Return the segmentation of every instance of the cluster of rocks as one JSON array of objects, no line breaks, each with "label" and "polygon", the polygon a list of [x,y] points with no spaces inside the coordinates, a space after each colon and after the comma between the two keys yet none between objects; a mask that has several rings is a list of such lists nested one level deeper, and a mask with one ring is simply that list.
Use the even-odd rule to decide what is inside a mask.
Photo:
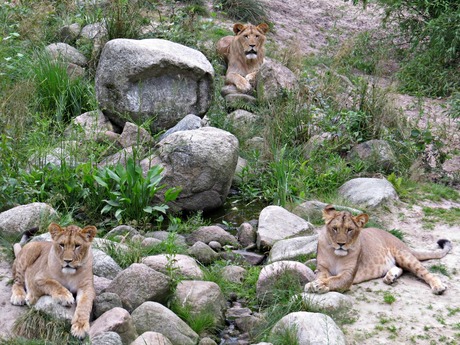
[{"label": "cluster of rocks", "polygon": [[[184,248],[183,254],[159,254],[144,257],[141,262],[122,269],[109,254],[111,249],[120,252],[127,251],[126,241],[137,241],[143,246],[150,247],[172,239],[165,230],[142,234],[132,227],[124,225],[114,228],[103,238],[95,238],[93,251],[94,259],[93,271],[97,297],[94,303],[90,337],[93,344],[171,344],[176,345],[199,344],[216,344],[216,334],[197,334],[166,305],[173,305],[185,308],[194,316],[205,312],[211,315],[216,328],[223,329],[221,344],[250,344],[251,331],[263,321],[263,315],[246,307],[243,302],[233,298],[226,300],[219,286],[213,282],[205,281],[202,267],[220,259],[232,262],[221,271],[223,278],[234,283],[241,283],[246,274],[245,265],[263,265],[256,286],[257,297],[260,303],[269,303],[275,285],[282,275],[287,274],[292,278],[292,284],[299,284],[299,289],[315,278],[314,272],[302,261],[316,253],[317,237],[315,227],[306,219],[319,219],[325,204],[318,201],[309,201],[298,206],[291,212],[279,206],[268,206],[261,211],[258,220],[242,223],[235,236],[219,225],[201,226],[185,236],[177,234],[172,238],[177,248]],[[274,334],[284,332],[295,324],[298,338],[301,344],[322,339],[335,339],[334,344],[344,344],[344,336],[333,320],[324,314],[302,312],[287,315],[278,322],[272,330]],[[34,203],[13,208],[0,214],[0,233],[18,237],[26,229],[40,225],[44,216],[51,217],[56,213],[48,204]],[[385,180],[363,181],[356,179],[344,185],[341,190],[345,199],[348,194],[362,196],[363,205],[374,206],[397,196],[388,192],[392,187],[379,185]],[[309,303],[328,310],[351,306],[350,298],[335,292],[319,296],[308,294],[298,296]],[[57,317],[71,319],[74,310],[65,308],[56,303],[48,296],[43,296],[35,307]],[[49,234],[43,234],[33,240],[50,240]],[[376,191],[371,196],[361,191],[369,189]],[[106,239],[119,237],[120,243]],[[382,191],[380,198],[377,192],[380,187]]]}]

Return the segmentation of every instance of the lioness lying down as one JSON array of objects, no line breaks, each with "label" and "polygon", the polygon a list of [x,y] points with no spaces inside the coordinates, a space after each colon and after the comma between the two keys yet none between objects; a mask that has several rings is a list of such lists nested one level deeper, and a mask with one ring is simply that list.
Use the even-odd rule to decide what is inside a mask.
[{"label": "lioness lying down", "polygon": [[75,303],[74,294],[76,294],[76,309],[72,321],[71,334],[76,337],[84,338],[89,329],[89,320],[95,293],[93,281],[91,243],[96,234],[96,227],[88,226],[82,229],[75,225],[62,228],[57,223],[50,223],[49,230],[53,242],[30,242],[21,249],[20,245],[15,244],[14,249],[16,258],[13,264],[13,280],[12,293],[10,301],[14,305],[35,304],[42,295],[49,295],[63,306],[69,306]]},{"label": "lioness lying down", "polygon": [[452,243],[448,240],[439,240],[438,245],[442,248],[435,251],[425,252],[412,250],[400,240],[388,232],[375,228],[363,228],[369,217],[365,214],[354,216],[345,211],[336,211],[333,206],[329,205],[322,211],[326,226],[321,230],[318,241],[317,260],[317,278],[305,286],[306,292],[312,292],[323,293],[331,291],[346,291],[354,284],[373,279],[383,277],[383,281],[387,284],[392,284],[402,274],[403,270],[408,270],[429,284],[434,294],[442,294],[447,288],[437,276],[430,273],[420,262],[421,260],[438,259],[444,257],[452,248]]},{"label": "lioness lying down", "polygon": [[248,93],[254,85],[256,75],[264,60],[265,54],[264,46],[265,40],[265,36],[269,28],[267,24],[263,23],[256,26],[251,24],[244,25],[239,23],[233,25],[234,36],[225,36],[218,41],[216,47],[217,51],[224,59],[228,66],[227,69],[225,83],[228,85],[234,85],[239,92],[244,93]]}]

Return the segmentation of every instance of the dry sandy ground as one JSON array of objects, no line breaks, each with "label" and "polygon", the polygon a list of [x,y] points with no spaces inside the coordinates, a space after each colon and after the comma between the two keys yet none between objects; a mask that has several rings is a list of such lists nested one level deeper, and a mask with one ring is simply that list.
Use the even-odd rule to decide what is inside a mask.
[{"label": "dry sandy ground", "polygon": [[[444,224],[437,224],[433,230],[424,229],[422,222],[423,212],[420,206],[406,207],[407,205],[393,206],[390,211],[379,217],[387,222],[387,229],[398,229],[405,234],[404,238],[410,247],[424,249],[435,249],[437,240],[441,238],[449,238],[453,243],[453,250],[445,257],[440,260],[432,260],[424,262],[425,267],[430,267],[434,265],[443,265],[451,276],[439,275],[444,283],[448,286],[448,290],[441,296],[433,295],[428,285],[409,273],[405,273],[391,286],[386,285],[380,280],[375,280],[354,286],[347,294],[353,298],[356,321],[343,327],[345,333],[350,344],[362,345],[397,344],[457,344],[460,336],[460,275],[458,271],[458,265],[460,261],[460,226],[448,226]],[[440,204],[423,204],[431,207],[460,208],[460,203],[445,202]],[[389,294],[395,298],[394,302],[389,304],[384,301],[385,294]]]},{"label": "dry sandy ground", "polygon": [[26,311],[25,307],[14,306],[10,304],[11,286],[11,280],[12,276],[11,269],[11,265],[6,261],[0,259],[0,311],[1,309],[0,318],[0,337],[5,337],[9,335],[13,325],[15,321],[20,315]]}]

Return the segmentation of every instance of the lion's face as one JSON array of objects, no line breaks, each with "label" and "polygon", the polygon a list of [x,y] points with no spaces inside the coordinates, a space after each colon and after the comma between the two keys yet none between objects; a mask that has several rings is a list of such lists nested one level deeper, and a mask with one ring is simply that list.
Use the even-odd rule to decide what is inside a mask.
[{"label": "lion's face", "polygon": [[323,217],[325,221],[327,235],[330,244],[334,249],[335,256],[346,256],[351,248],[352,250],[359,236],[361,230],[368,220],[368,215],[364,214],[357,216],[352,216],[349,212],[343,211],[336,211],[334,207],[330,205],[327,205],[323,212]]},{"label": "lion's face", "polygon": [[235,38],[234,42],[239,45],[247,60],[264,59],[264,51],[263,47],[266,39],[265,34],[268,30],[268,25],[264,23],[260,24],[256,26],[251,24],[244,25],[239,23],[234,25]]},{"label": "lion's face", "polygon": [[91,243],[96,234],[96,228],[93,226],[87,226],[82,229],[74,224],[67,227],[60,227],[57,223],[52,223],[49,228],[53,242],[53,249],[57,259],[58,259],[62,268],[62,273],[69,274],[73,274],[77,272],[78,268],[82,266],[86,263],[91,245]]}]

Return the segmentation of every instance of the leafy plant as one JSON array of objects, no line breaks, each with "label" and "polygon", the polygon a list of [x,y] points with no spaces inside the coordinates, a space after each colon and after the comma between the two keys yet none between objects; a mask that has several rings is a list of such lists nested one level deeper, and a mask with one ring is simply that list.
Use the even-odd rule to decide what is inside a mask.
[{"label": "leafy plant", "polygon": [[[404,90],[409,92],[435,96],[447,95],[459,87],[459,73],[456,67],[460,59],[460,41],[459,37],[460,27],[460,7],[457,0],[439,0],[431,1],[417,0],[413,1],[397,0],[380,0],[376,1],[386,9],[386,22],[395,22],[399,27],[410,48],[405,57],[399,76]],[[359,2],[367,4],[369,0],[352,0],[355,4]]]},{"label": "leafy plant", "polygon": [[154,166],[147,172],[145,178],[140,166],[135,163],[134,159],[131,156],[126,163],[126,167],[119,163],[115,168],[108,167],[102,168],[94,175],[94,179],[99,185],[105,189],[108,199],[104,200],[106,204],[101,212],[113,214],[119,222],[125,222],[136,221],[143,224],[153,219],[159,222],[163,221],[163,216],[169,208],[167,203],[175,200],[180,192],[180,188],[171,188],[165,191],[164,196],[164,203],[153,205],[157,193],[166,187],[160,184],[162,178],[161,173],[163,169],[159,166]]}]

